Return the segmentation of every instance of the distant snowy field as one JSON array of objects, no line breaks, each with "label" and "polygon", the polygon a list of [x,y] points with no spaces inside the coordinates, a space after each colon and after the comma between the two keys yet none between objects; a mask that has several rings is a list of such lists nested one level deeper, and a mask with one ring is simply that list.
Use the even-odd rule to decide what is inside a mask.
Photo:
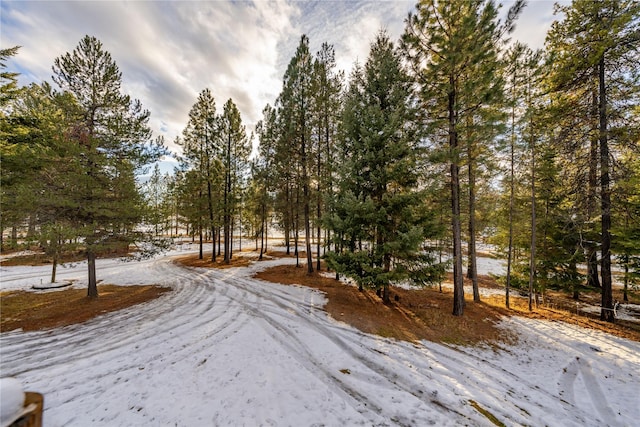
[{"label": "distant snowy field", "polygon": [[[519,345],[498,349],[401,342],[366,334],[328,317],[322,309],[325,299],[320,292],[301,287],[277,285],[250,278],[256,270],[292,260],[266,261],[248,268],[220,270],[188,269],[170,263],[172,256],[186,253],[176,250],[166,256],[142,262],[98,261],[98,278],[109,284],[132,285],[155,283],[173,287],[174,291],[148,303],[105,315],[83,324],[41,332],[26,333],[17,331],[0,334],[1,376],[16,376],[26,390],[42,392],[45,397],[45,426],[190,426],[201,425],[290,426],[410,425],[415,426],[494,425],[471,405],[471,400],[507,425],[590,426],[635,426],[640,421],[640,344],[560,322],[546,322],[515,317],[502,321],[502,327],[518,333]],[[49,281],[50,267],[1,267],[1,289],[24,289]],[[77,263],[74,267],[59,268],[59,281],[74,280],[74,286],[86,287],[86,263]]]}]

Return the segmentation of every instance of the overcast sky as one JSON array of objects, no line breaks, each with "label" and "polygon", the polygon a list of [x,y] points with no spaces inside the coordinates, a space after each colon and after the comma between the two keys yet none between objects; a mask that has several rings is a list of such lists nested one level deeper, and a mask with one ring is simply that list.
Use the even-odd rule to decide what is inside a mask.
[{"label": "overcast sky", "polygon": [[[151,126],[156,135],[164,135],[170,149],[175,150],[173,141],[185,126],[189,110],[202,90],[210,87],[219,109],[231,97],[238,107],[249,132],[260,118],[263,107],[268,103],[272,104],[280,91],[284,72],[303,34],[309,35],[312,52],[317,52],[324,41],[334,45],[338,67],[348,73],[355,59],[365,62],[370,44],[378,30],[385,28],[396,41],[403,31],[404,21],[415,1],[217,1],[13,1],[1,0],[0,47],[22,46],[17,56],[8,63],[9,70],[21,73],[20,84],[51,81],[51,67],[55,58],[73,50],[84,35],[92,35],[102,41],[104,49],[110,52],[123,74],[123,89],[151,111]],[[553,19],[553,0],[529,0],[513,36],[535,48],[542,47],[545,35]],[[502,16],[513,1],[503,1]]]}]

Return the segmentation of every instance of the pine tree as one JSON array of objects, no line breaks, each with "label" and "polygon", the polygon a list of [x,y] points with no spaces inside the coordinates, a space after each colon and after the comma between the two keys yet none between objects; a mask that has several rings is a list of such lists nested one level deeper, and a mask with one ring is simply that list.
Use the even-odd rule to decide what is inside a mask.
[{"label": "pine tree", "polygon": [[371,46],[369,57],[362,71],[356,66],[344,106],[345,130],[345,146],[340,186],[341,192],[334,221],[336,234],[340,236],[338,244],[345,249],[342,253],[329,253],[329,263],[339,272],[351,277],[360,285],[381,290],[384,303],[390,303],[389,285],[407,279],[422,284],[438,280],[440,270],[433,266],[433,258],[422,249],[425,239],[433,236],[434,227],[430,212],[425,209],[423,192],[419,188],[419,177],[417,165],[420,153],[415,122],[415,112],[411,106],[411,83],[402,69],[400,56],[385,32],[380,32]]},{"label": "pine tree", "polygon": [[0,108],[4,116],[4,107],[10,102],[17,97],[20,91],[17,84],[17,78],[19,74],[14,72],[5,71],[7,67],[6,62],[9,58],[16,55],[20,47],[19,45],[14,47],[0,50],[0,69],[2,70],[0,73]]},{"label": "pine tree", "polygon": [[[505,138],[508,142],[507,151],[509,169],[507,173],[508,177],[504,182],[508,187],[506,191],[508,199],[507,222],[499,224],[499,230],[508,229],[503,236],[497,236],[494,240],[507,247],[506,303],[508,308],[510,290],[514,283],[521,288],[525,287],[524,282],[528,281],[531,295],[535,287],[535,249],[533,245],[536,240],[537,224],[535,217],[536,188],[541,186],[535,184],[538,172],[537,160],[539,156],[537,149],[544,130],[540,123],[544,123],[540,110],[540,88],[542,51],[535,51],[517,42],[505,53],[503,74],[507,84],[505,93],[507,101],[506,105],[509,118]],[[528,280],[524,278],[524,260],[515,254],[522,254],[529,250],[528,273]],[[530,211],[529,223],[524,225],[526,208]],[[531,238],[528,242],[522,238],[526,235]],[[522,168],[527,162],[531,166]],[[528,190],[528,198],[524,195]]]},{"label": "pine tree", "polygon": [[[205,228],[209,218],[209,214],[207,199],[203,196],[206,192],[206,184],[198,170],[194,168],[183,168],[175,171],[176,179],[176,195],[180,213],[187,228],[187,235],[194,239],[197,232],[200,239],[202,235],[202,230]],[[203,246],[199,241],[199,258],[203,260]]]},{"label": "pine tree", "polygon": [[199,238],[199,258],[203,259],[204,228],[208,227],[213,243],[211,259],[214,263],[216,259],[215,243],[216,231],[216,222],[219,194],[222,166],[219,158],[221,151],[220,128],[216,114],[215,100],[209,89],[204,89],[199,95],[197,100],[189,112],[189,120],[183,132],[182,140],[178,140],[183,147],[183,167],[187,170],[193,169],[198,172],[190,175],[190,181],[197,180],[188,186],[198,192],[190,196],[206,200],[207,212],[206,222],[201,216],[197,215],[198,220],[196,224],[198,228]]},{"label": "pine tree", "polygon": [[20,195],[25,193],[24,188],[30,181],[26,172],[34,169],[30,161],[35,159],[35,152],[30,147],[28,134],[36,130],[28,118],[11,112],[7,107],[17,101],[21,92],[17,85],[18,73],[6,71],[8,59],[17,54],[19,47],[17,46],[12,48],[0,50],[0,163],[2,167],[2,174],[0,174],[0,250],[4,249],[4,230],[7,226],[12,228],[12,244],[16,245],[15,232],[18,225],[27,215],[25,208],[29,205],[28,200],[24,200]]},{"label": "pine tree", "polygon": [[[364,91],[365,81],[363,68],[357,61],[353,67],[348,83],[348,88],[344,96],[339,132],[340,141],[337,152],[337,171],[336,193],[330,200],[330,207],[331,215],[325,217],[324,221],[327,227],[333,232],[334,250],[328,254],[329,260],[329,265],[336,269],[336,279],[341,271],[346,274],[363,278],[357,282],[360,290],[364,290],[365,283],[363,271],[360,265],[367,262],[368,253],[362,250],[362,242],[367,239],[367,229],[368,225],[362,215],[361,208],[366,200],[365,151],[363,139],[365,109],[366,101]],[[340,264],[346,264],[343,268],[338,269],[332,257],[342,257]],[[348,267],[353,264],[353,268]]]},{"label": "pine tree", "polygon": [[[294,139],[293,128],[293,122],[290,109],[284,107],[287,103],[285,94],[281,93],[276,102],[274,116],[275,140],[273,156],[273,164],[275,192],[274,211],[278,223],[284,234],[286,254],[290,255],[292,235],[297,233],[297,224],[294,219],[299,208],[299,204],[294,196],[300,184],[296,177],[298,169],[299,159],[292,147]],[[297,239],[295,252],[297,256]]]},{"label": "pine tree", "polygon": [[[402,47],[417,85],[421,104],[425,112],[430,134],[435,141],[446,147],[449,169],[453,254],[454,296],[453,313],[458,316],[464,313],[464,294],[462,268],[462,251],[460,174],[463,127],[472,125],[474,116],[480,109],[500,96],[502,83],[499,77],[496,49],[503,33],[509,31],[524,3],[519,1],[511,8],[505,25],[499,26],[496,7],[492,1],[475,0],[471,1],[461,0],[452,1],[424,0],[416,6],[416,12],[410,14],[406,21],[406,28],[402,40]],[[446,135],[446,142],[441,135]]]},{"label": "pine tree", "polygon": [[166,190],[161,172],[160,174],[160,166],[156,163],[153,168],[153,171],[148,181],[144,183],[144,187],[145,203],[147,207],[145,216],[148,223],[153,227],[153,232],[157,237],[162,231],[160,227],[165,223],[164,215],[162,211],[162,203]]},{"label": "pine tree", "polygon": [[268,228],[271,216],[272,204],[273,204],[272,195],[276,190],[276,174],[275,167],[276,157],[277,131],[278,133],[276,110],[268,104],[263,110],[263,118],[256,126],[256,132],[258,136],[259,143],[258,148],[259,155],[254,164],[252,171],[255,192],[254,193],[256,215],[260,218],[259,224],[260,244],[260,258],[261,260],[268,247]]},{"label": "pine tree", "polygon": [[[638,48],[640,37],[637,29],[640,22],[640,3],[630,0],[575,0],[571,6],[558,7],[558,11],[564,13],[566,19],[554,23],[548,35],[547,43],[553,59],[553,90],[569,92],[579,86],[590,85],[598,88],[593,90],[593,114],[596,131],[598,148],[599,173],[600,211],[601,224],[600,235],[602,303],[601,319],[614,322],[611,269],[612,225],[612,207],[611,190],[612,172],[611,157],[616,154],[609,145],[616,143],[615,122],[617,117],[623,117],[633,103],[633,87],[637,88],[638,70]],[[595,134],[592,141],[595,147]]]},{"label": "pine tree", "polygon": [[[22,207],[30,209],[29,216],[34,219],[35,235],[44,251],[52,259],[52,268],[51,283],[55,282],[58,261],[63,252],[76,246],[66,243],[77,236],[80,231],[72,220],[74,208],[77,204],[75,197],[78,176],[82,176],[83,172],[79,161],[81,153],[75,144],[70,144],[65,136],[68,129],[73,127],[74,115],[64,111],[74,111],[77,106],[71,97],[53,93],[49,84],[37,85],[33,84],[23,90],[20,101],[14,105],[13,112],[23,117],[28,117],[32,127],[29,144],[33,144],[35,159],[27,176],[30,182],[25,190],[31,195],[31,202]],[[32,197],[36,193],[40,197]]]},{"label": "pine tree", "polygon": [[[315,171],[314,180],[316,184],[315,194],[316,204],[316,250],[317,254],[316,269],[320,271],[320,259],[323,207],[326,211],[325,200],[330,197],[333,190],[333,184],[335,147],[336,143],[340,108],[343,73],[334,71],[336,66],[334,47],[324,42],[317,54],[313,66],[313,82],[314,86],[313,113],[315,144]],[[325,246],[330,239],[326,235]]]},{"label": "pine tree", "polygon": [[[285,133],[293,148],[298,159],[299,171],[299,181],[302,188],[301,203],[303,211],[303,222],[306,246],[307,272],[312,274],[313,268],[311,246],[310,201],[311,133],[312,129],[311,112],[313,93],[312,81],[313,77],[313,62],[309,49],[309,38],[303,34],[295,54],[291,60],[284,75],[283,90],[281,97],[281,102],[283,111],[282,116],[288,118],[287,128]],[[294,230],[297,234],[297,224]],[[297,238],[296,240],[296,254],[297,252]],[[297,195],[296,200],[301,198]]]},{"label": "pine tree", "polygon": [[122,74],[109,53],[103,49],[102,43],[94,37],[85,36],[74,50],[55,59],[53,69],[53,79],[63,91],[70,94],[77,104],[75,124],[67,135],[70,142],[75,144],[80,154],[82,175],[77,177],[79,183],[76,194],[76,209],[71,220],[83,228],[81,235],[86,246],[88,265],[88,297],[97,297],[95,262],[97,251],[105,246],[124,245],[136,237],[133,228],[139,221],[139,211],[135,205],[139,200],[132,200],[131,196],[138,196],[135,186],[133,171],[159,158],[165,152],[161,144],[151,142],[151,132],[148,126],[149,112],[142,109],[141,103],[122,93]]},{"label": "pine tree", "polygon": [[624,153],[620,162],[620,174],[613,191],[619,201],[615,214],[618,219],[617,223],[612,229],[613,243],[612,250],[623,269],[623,302],[629,302],[628,294],[630,286],[637,290],[640,286],[640,159],[629,150]]},{"label": "pine tree", "polygon": [[230,98],[225,104],[223,113],[219,119],[220,141],[220,157],[224,174],[223,194],[222,203],[225,240],[224,247],[224,263],[230,263],[232,252],[231,244],[233,239],[232,226],[234,215],[242,189],[242,184],[250,152],[250,145],[238,109]]}]

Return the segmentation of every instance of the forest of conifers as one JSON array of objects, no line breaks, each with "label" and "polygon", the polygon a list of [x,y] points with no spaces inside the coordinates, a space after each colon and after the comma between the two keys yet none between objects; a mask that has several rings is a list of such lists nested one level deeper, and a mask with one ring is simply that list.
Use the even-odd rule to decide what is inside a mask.
[{"label": "forest of conifers", "polygon": [[[18,47],[1,50],[0,126],[2,165],[1,197],[3,248],[36,241],[55,262],[62,251],[82,248],[89,264],[89,296],[97,296],[95,258],[104,249],[136,242],[143,253],[163,244],[159,238],[183,234],[200,241],[200,255],[231,261],[234,235],[254,238],[262,256],[272,235],[283,236],[287,249],[305,256],[308,272],[319,269],[322,258],[333,271],[353,279],[362,288],[376,288],[387,302],[389,284],[408,281],[417,284],[438,283],[449,268],[454,275],[453,315],[464,314],[464,276],[473,282],[474,299],[478,299],[477,244],[493,244],[507,261],[506,292],[513,287],[535,295],[554,288],[577,294],[586,288],[602,290],[602,320],[613,321],[612,266],[619,269],[625,289],[640,282],[640,2],[628,0],[576,0],[569,6],[558,7],[558,19],[548,32],[544,48],[536,51],[508,39],[525,5],[517,0],[502,22],[492,0],[425,0],[407,18],[401,39],[394,42],[384,30],[376,34],[364,63],[355,63],[349,76],[336,69],[334,46],[325,43],[315,55],[310,51],[308,38],[303,35],[284,75],[282,91],[249,135],[233,99],[217,105],[212,87],[201,90],[177,143],[181,148],[179,169],[162,176],[157,165],[148,181],[139,184],[136,174],[168,153],[161,138],[153,139],[148,123],[150,113],[122,90],[120,69],[100,41],[87,35],[73,52],[61,54],[53,64],[55,88],[46,83],[18,87],[16,74],[5,69],[7,60],[20,52]],[[212,253],[203,253],[203,240],[214,241]]]}]

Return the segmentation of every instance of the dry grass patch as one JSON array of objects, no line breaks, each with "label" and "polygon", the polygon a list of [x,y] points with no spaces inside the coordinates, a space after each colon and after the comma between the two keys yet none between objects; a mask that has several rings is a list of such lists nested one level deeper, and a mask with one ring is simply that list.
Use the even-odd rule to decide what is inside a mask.
[{"label": "dry grass patch", "polygon": [[[322,276],[318,272],[308,275],[305,268],[297,268],[293,266],[277,266],[255,274],[257,278],[277,283],[302,285],[321,290],[327,295],[328,302],[324,309],[334,318],[349,324],[364,332],[402,340],[413,341],[424,339],[439,342],[462,344],[492,343],[500,341],[511,341],[513,337],[508,336],[505,331],[497,328],[497,323],[507,311],[497,308],[467,300],[464,317],[452,316],[452,293],[448,292],[441,293],[433,289],[409,290],[392,287],[393,302],[386,306],[374,292],[368,291],[360,292],[356,287],[347,285],[334,279]],[[397,294],[398,300],[394,301]]]},{"label": "dry grass patch", "polygon": [[[43,253],[33,253],[35,254],[19,255],[1,260],[0,265],[5,266],[40,266],[52,264],[52,257]],[[86,259],[86,254],[79,252],[71,252],[63,255],[60,263],[78,262]]]},{"label": "dry grass patch", "polygon": [[216,257],[216,262],[212,262],[210,255],[200,260],[198,255],[187,255],[174,260],[178,263],[188,267],[211,268],[217,268],[222,269],[236,267],[248,267],[253,259],[253,256],[232,257],[229,264],[224,263],[223,258],[220,256]]},{"label": "dry grass patch", "polygon": [[[32,248],[34,253],[13,256],[0,260],[0,266],[40,266],[52,264],[52,257],[43,252],[39,252],[41,248]],[[124,257],[136,250],[129,246],[121,247],[103,249],[97,253],[97,258],[113,258]],[[62,253],[59,258],[58,264],[78,262],[86,260],[87,256],[85,250],[74,250]],[[3,252],[5,255],[7,252]]]},{"label": "dry grass patch", "polygon": [[0,294],[0,332],[21,329],[25,331],[33,331],[65,326],[86,321],[107,312],[111,312],[125,308],[157,298],[171,289],[170,288],[151,285],[141,286],[130,286],[98,285],[99,297],[95,299],[87,298],[87,289],[69,289],[61,291],[37,293],[33,292],[19,291],[4,292]]},{"label": "dry grass patch", "polygon": [[[295,258],[296,255],[292,250],[288,255],[285,251],[269,250],[262,256],[266,256],[268,258],[273,258],[277,259],[286,258]],[[301,264],[302,263],[306,263],[306,251],[301,251],[297,254]],[[314,257],[314,263],[316,258]]]},{"label": "dry grass patch", "polygon": [[[325,309],[333,318],[343,321],[365,332],[402,340],[412,341],[424,339],[437,342],[471,345],[481,343],[496,344],[500,342],[513,343],[516,337],[495,325],[505,316],[519,315],[524,317],[554,321],[562,321],[605,332],[635,341],[640,341],[640,324],[620,321],[614,324],[575,314],[568,310],[539,307],[529,312],[527,299],[512,297],[509,310],[505,308],[504,296],[483,297],[481,302],[474,302],[469,294],[462,317],[452,316],[453,293],[445,289],[441,292],[434,288],[410,290],[395,287],[391,288],[393,302],[389,305],[383,304],[380,298],[372,291],[361,292],[355,287],[321,275],[317,271],[308,276],[304,267],[286,266],[277,266],[258,273],[255,277],[275,283],[303,285],[323,291],[329,299]],[[482,287],[502,288],[491,276],[481,276],[479,282]],[[553,298],[570,300],[570,297],[558,292]]]}]

